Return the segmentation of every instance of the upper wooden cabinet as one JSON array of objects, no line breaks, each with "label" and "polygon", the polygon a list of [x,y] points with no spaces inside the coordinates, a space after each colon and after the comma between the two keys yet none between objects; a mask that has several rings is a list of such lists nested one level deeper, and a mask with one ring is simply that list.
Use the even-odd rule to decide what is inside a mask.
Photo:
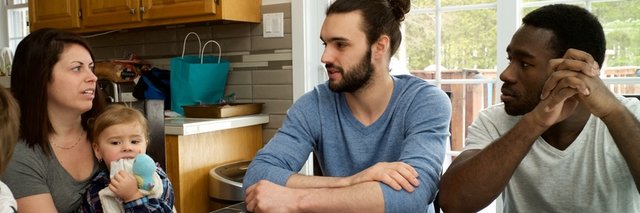
[{"label": "upper wooden cabinet", "polygon": [[31,0],[28,2],[29,8],[29,15],[31,31],[41,28],[50,27],[54,28],[71,29],[80,28],[80,4],[78,0],[62,0],[58,1],[36,0]]},{"label": "upper wooden cabinet", "polygon": [[143,16],[145,20],[176,18],[193,16],[210,15],[216,15],[216,1],[190,0],[177,1],[155,0],[142,0],[144,3],[144,11]]},{"label": "upper wooden cabinet", "polygon": [[101,0],[82,0],[82,15],[81,19],[83,27],[87,28],[92,27],[110,25],[134,23],[142,21],[142,15],[141,17],[138,10],[141,6],[139,0],[107,0],[109,1]]},{"label": "upper wooden cabinet", "polygon": [[89,32],[135,28],[186,23],[210,21],[229,21],[258,23],[261,19],[261,0],[140,0],[64,0],[63,2],[46,0],[29,0],[30,26],[32,31],[40,28],[51,27],[65,29],[77,32]]}]

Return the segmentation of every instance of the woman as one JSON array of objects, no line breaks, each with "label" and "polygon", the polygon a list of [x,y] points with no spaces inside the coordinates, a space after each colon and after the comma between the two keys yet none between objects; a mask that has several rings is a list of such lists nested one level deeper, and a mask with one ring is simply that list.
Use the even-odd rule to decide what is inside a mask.
[{"label": "woman", "polygon": [[93,56],[85,40],[77,35],[62,31],[48,28],[35,31],[23,39],[18,46],[15,54],[12,68],[11,89],[21,108],[20,141],[16,146],[14,154],[2,179],[9,187],[16,198],[21,213],[38,212],[66,212],[75,211],[81,203],[81,195],[92,177],[98,170],[97,161],[92,152],[91,144],[89,140],[87,120],[95,116],[104,106],[104,99],[99,95],[96,85],[97,78],[93,72]]}]

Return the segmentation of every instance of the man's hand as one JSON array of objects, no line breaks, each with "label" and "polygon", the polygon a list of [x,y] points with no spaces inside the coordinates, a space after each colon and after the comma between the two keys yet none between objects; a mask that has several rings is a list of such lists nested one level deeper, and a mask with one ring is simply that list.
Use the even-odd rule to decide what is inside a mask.
[{"label": "man's hand", "polygon": [[119,198],[125,202],[129,202],[140,198],[143,196],[138,190],[136,178],[130,173],[124,171],[120,171],[112,178],[108,188],[115,193]]},{"label": "man's hand", "polygon": [[403,162],[380,162],[362,171],[347,178],[349,185],[353,185],[370,181],[376,181],[384,183],[396,190],[400,190],[403,189],[409,192],[413,192],[415,187],[419,186],[418,174],[416,170],[411,166]]},{"label": "man's hand", "polygon": [[591,113],[599,117],[606,116],[618,107],[621,107],[619,103],[611,91],[610,91],[599,77],[599,72],[600,68],[597,62],[595,62],[592,56],[585,52],[574,49],[569,49],[565,54],[562,59],[551,59],[550,66],[554,71],[545,84],[541,97],[543,99],[551,99],[546,102],[547,106],[547,110],[551,110],[569,98],[574,96],[582,103],[586,105]]},{"label": "man's hand", "polygon": [[301,199],[302,194],[298,193],[300,190],[288,188],[283,186],[281,186],[266,180],[261,180],[247,189],[245,195],[245,199],[247,210],[250,212],[300,212],[297,205]]}]

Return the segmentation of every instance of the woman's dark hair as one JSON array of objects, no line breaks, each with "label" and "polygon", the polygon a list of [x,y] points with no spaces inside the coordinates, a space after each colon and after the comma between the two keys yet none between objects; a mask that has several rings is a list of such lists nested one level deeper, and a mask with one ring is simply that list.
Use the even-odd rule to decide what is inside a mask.
[{"label": "woman's dark hair", "polygon": [[400,30],[400,24],[404,19],[405,14],[409,12],[410,8],[410,0],[337,0],[327,9],[326,14],[327,16],[335,13],[347,13],[355,11],[361,11],[364,22],[361,27],[367,36],[368,44],[372,44],[382,35],[388,35],[390,38],[391,47],[390,56],[394,55],[400,45],[402,38]]},{"label": "woman's dark hair", "polygon": [[553,32],[554,36],[550,41],[549,45],[556,53],[556,57],[562,57],[569,48],[572,48],[584,51],[592,55],[596,62],[602,67],[605,55],[606,47],[606,41],[602,26],[596,17],[584,8],[575,5],[559,4],[554,4],[541,7],[526,15],[522,20],[524,25],[532,26],[549,30]]},{"label": "woman's dark hair", "polygon": [[[17,47],[12,66],[11,89],[14,96],[20,105],[22,113],[20,121],[20,137],[24,139],[28,146],[32,148],[38,144],[46,154],[50,154],[52,150],[49,145],[49,135],[54,132],[48,113],[47,107],[48,99],[48,85],[52,78],[52,73],[54,65],[58,62],[61,54],[67,44],[76,44],[80,45],[89,51],[92,61],[94,57],[88,44],[83,38],[75,34],[56,29],[48,28],[42,28],[31,33],[22,40]],[[105,101],[100,91],[96,88],[92,109],[82,114],[82,126],[86,132],[90,132],[88,126],[87,120],[93,117],[104,108]]]}]

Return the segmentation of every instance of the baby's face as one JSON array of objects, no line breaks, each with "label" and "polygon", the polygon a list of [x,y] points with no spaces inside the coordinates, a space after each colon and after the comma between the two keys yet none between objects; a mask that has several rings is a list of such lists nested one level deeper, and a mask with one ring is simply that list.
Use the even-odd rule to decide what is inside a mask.
[{"label": "baby's face", "polygon": [[105,163],[109,168],[112,161],[116,161],[125,158],[133,159],[138,154],[146,152],[147,144],[148,143],[144,129],[138,122],[129,122],[131,123],[126,123],[114,125],[107,128],[97,136],[97,142],[92,145],[97,158],[104,160]]}]

